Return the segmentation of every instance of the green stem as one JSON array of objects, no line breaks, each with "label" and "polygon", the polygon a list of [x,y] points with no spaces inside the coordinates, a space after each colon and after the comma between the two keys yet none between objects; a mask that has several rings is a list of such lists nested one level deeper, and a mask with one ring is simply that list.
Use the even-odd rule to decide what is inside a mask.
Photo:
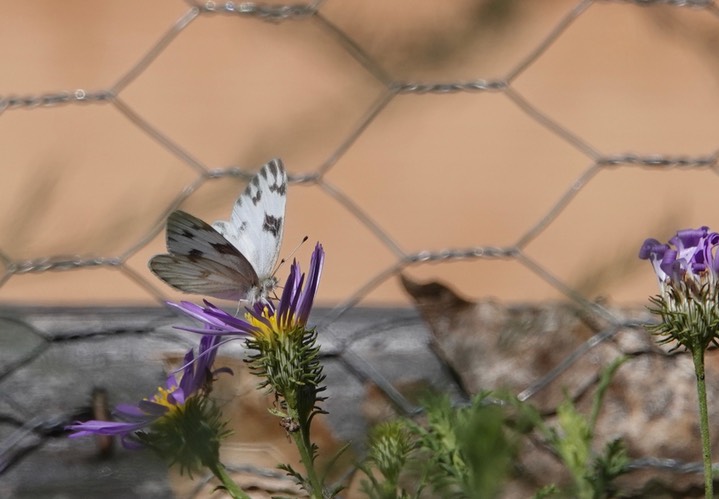
[{"label": "green stem", "polygon": [[700,429],[702,444],[705,484],[705,497],[709,499],[713,498],[713,483],[711,443],[710,439],[706,390],[705,378],[704,355],[704,348],[696,344],[692,350],[692,354],[696,373],[700,421]]},{"label": "green stem", "polygon": [[307,480],[312,487],[311,498],[322,499],[323,486],[321,481],[318,477],[315,469],[311,443],[309,436],[309,424],[305,425],[301,425],[300,430],[292,433],[292,436],[299,451],[301,459],[305,468]]},{"label": "green stem", "polygon": [[219,462],[212,465],[208,465],[208,467],[212,472],[220,481],[229,495],[234,499],[251,499],[250,496],[243,492],[227,473],[224,466]]}]

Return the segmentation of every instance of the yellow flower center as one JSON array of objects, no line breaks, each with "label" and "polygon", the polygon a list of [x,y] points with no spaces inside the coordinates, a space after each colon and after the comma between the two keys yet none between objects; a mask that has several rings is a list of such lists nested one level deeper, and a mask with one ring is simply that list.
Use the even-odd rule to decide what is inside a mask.
[{"label": "yellow flower center", "polygon": [[265,307],[262,313],[262,317],[267,321],[262,321],[248,312],[245,316],[246,320],[256,329],[255,337],[261,337],[269,341],[274,342],[278,336],[283,334],[284,331],[279,322],[276,314],[270,312],[269,307]]},{"label": "yellow flower center", "polygon": [[177,409],[177,405],[169,400],[169,396],[175,391],[176,391],[177,387],[171,388],[165,388],[161,386],[157,388],[157,392],[150,401],[157,404],[165,407],[169,410]]}]

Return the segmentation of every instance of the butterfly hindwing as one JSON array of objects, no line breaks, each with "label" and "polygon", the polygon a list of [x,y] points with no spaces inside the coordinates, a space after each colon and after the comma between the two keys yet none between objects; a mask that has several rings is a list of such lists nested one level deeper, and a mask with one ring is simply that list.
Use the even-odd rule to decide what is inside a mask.
[{"label": "butterfly hindwing", "polygon": [[182,292],[211,296],[218,298],[232,300],[241,300],[245,298],[245,293],[242,293],[242,289],[250,289],[254,286],[248,283],[245,287],[238,283],[243,278],[239,275],[233,275],[228,269],[210,260],[194,260],[189,257],[178,255],[165,254],[154,256],[150,263],[152,271],[170,285]]},{"label": "butterfly hindwing", "polygon": [[248,291],[259,284],[257,275],[251,264],[233,245],[211,226],[203,221],[183,211],[175,211],[167,219],[167,247],[170,254],[154,256],[149,264],[152,271],[170,285],[184,292],[207,295],[227,299],[237,300],[244,299]]}]

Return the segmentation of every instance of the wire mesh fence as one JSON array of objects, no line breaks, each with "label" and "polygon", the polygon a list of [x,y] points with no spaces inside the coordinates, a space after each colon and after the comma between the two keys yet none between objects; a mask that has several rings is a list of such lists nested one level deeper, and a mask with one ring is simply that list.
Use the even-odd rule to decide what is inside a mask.
[{"label": "wire mesh fence", "polygon": [[[510,1],[461,2],[451,7],[408,3],[392,7],[326,0],[304,5],[166,1],[155,7],[129,4],[122,9],[87,2],[66,15],[84,15],[88,26],[133,27],[137,35],[121,53],[114,45],[99,56],[92,40],[101,34],[80,32],[66,47],[73,70],[55,80],[95,82],[74,90],[46,90],[44,75],[27,39],[5,44],[7,71],[20,68],[0,90],[0,133],[13,164],[5,164],[5,236],[0,239],[0,297],[33,305],[47,300],[78,305],[100,301],[163,300],[173,296],[145,269],[148,256],[161,252],[165,217],[176,208],[226,211],[243,182],[269,157],[283,156],[291,174],[286,242],[292,246],[305,234],[324,242],[329,256],[325,301],[335,304],[320,323],[327,331],[358,303],[403,303],[395,281],[400,272],[443,277],[471,294],[537,300],[562,296],[609,325],[582,349],[628,323],[593,298],[598,294],[638,301],[652,291],[646,282],[627,282],[640,241],[681,218],[683,226],[710,224],[717,216],[710,211],[716,187],[717,135],[709,125],[719,104],[715,94],[717,61],[713,52],[719,9],[713,1],[608,1],[548,2],[537,8]],[[5,355],[0,381],[16,374],[41,354],[65,341],[91,341],[87,335],[46,336],[36,331],[24,334],[23,355]],[[367,361],[368,376],[412,410]],[[35,12],[16,5],[15,17],[5,15],[6,30]],[[146,326],[114,326],[130,335]],[[543,377],[528,388],[530,394],[547,382]],[[625,86],[637,89],[627,97],[616,90]],[[71,277],[91,269],[108,273]],[[656,37],[641,45],[646,29]],[[42,56],[39,64],[48,66],[53,57]],[[648,179],[658,169],[665,177]],[[64,19],[53,11],[59,27]]]}]

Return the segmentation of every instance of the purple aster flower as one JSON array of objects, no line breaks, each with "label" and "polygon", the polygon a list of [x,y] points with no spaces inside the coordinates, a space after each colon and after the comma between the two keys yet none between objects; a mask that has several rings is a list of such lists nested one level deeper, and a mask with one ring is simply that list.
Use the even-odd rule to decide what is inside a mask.
[{"label": "purple aster flower", "polygon": [[120,421],[111,421],[93,420],[76,423],[67,427],[71,432],[70,437],[81,437],[95,434],[121,436],[123,446],[130,448],[138,447],[136,440],[132,438],[136,432],[149,427],[162,418],[184,406],[190,397],[208,392],[214,375],[220,372],[232,372],[226,368],[213,370],[219,337],[213,335],[204,335],[200,341],[197,358],[190,349],[184,357],[183,364],[179,377],[175,374],[171,374],[166,381],[151,398],[140,401],[137,405],[120,404],[115,407],[115,414]]},{"label": "purple aster flower", "polygon": [[187,315],[203,323],[203,328],[182,327],[179,329],[210,335],[234,335],[271,338],[296,328],[306,326],[318,287],[324,262],[324,250],[318,242],[311,256],[309,274],[302,274],[298,263],[293,261],[282,295],[277,306],[269,301],[262,301],[254,304],[243,317],[235,317],[207,301],[201,306],[188,302],[168,303]]},{"label": "purple aster flower", "polygon": [[655,239],[647,239],[642,246],[639,253],[639,258],[650,260],[663,289],[670,282],[677,283],[682,280],[692,282],[696,285],[700,285],[705,282],[715,282],[719,273],[719,252],[717,248],[719,244],[719,233],[709,231],[708,227],[704,226],[697,229],[687,229],[681,230],[666,244],[661,243]]},{"label": "purple aster flower", "polygon": [[687,229],[681,230],[665,244],[653,239],[647,239],[640,248],[639,257],[650,261],[659,280],[660,286],[660,295],[649,299],[653,305],[649,310],[660,317],[661,321],[658,325],[649,327],[650,331],[663,337],[662,344],[675,340],[686,348],[693,351],[703,350],[712,342],[716,343],[719,333],[719,233],[709,231],[709,227],[703,226],[697,229]]},{"label": "purple aster flower", "polygon": [[324,250],[319,242],[313,251],[308,274],[303,274],[298,263],[293,262],[281,296],[277,304],[267,301],[254,304],[242,317],[234,317],[206,301],[204,307],[185,302],[171,305],[193,318],[203,323],[203,328],[182,327],[186,330],[219,336],[238,335],[245,338],[247,348],[254,351],[248,360],[251,372],[263,379],[259,387],[268,387],[275,395],[276,403],[271,412],[281,419],[281,425],[291,434],[298,432],[304,434],[302,442],[308,442],[310,422],[313,416],[324,412],[316,405],[325,399],[318,394],[325,389],[321,384],[324,379],[320,362],[316,331],[307,324],[321,276],[324,260]]}]

